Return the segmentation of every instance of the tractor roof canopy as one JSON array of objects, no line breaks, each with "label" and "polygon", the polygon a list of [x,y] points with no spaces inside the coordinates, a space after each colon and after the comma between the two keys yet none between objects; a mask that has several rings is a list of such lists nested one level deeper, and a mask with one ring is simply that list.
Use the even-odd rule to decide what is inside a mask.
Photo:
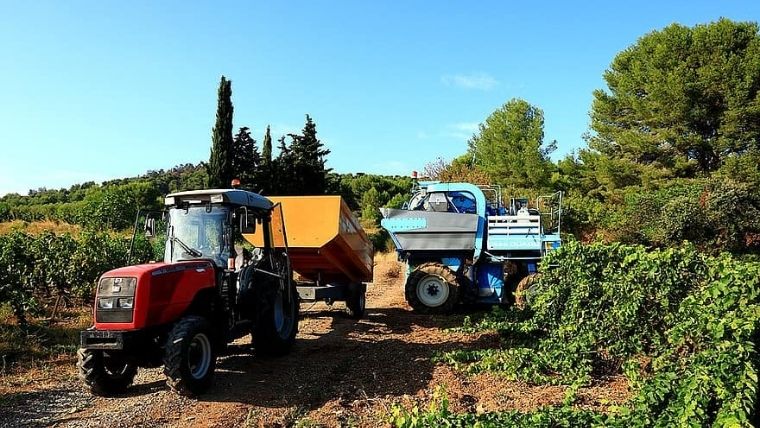
[{"label": "tractor roof canopy", "polygon": [[273,203],[268,199],[256,193],[243,190],[231,189],[207,189],[203,190],[199,190],[180,192],[170,194],[165,197],[165,206],[176,206],[184,203],[195,204],[216,203],[221,203],[259,209],[269,210],[273,208]]}]

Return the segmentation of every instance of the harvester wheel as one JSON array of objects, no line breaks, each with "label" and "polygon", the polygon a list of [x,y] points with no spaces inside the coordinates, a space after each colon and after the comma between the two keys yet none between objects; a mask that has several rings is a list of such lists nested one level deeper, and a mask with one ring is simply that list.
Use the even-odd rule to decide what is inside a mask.
[{"label": "harvester wheel", "polygon": [[533,297],[537,291],[538,280],[540,277],[540,273],[532,273],[521,279],[519,283],[518,283],[514,293],[515,299],[515,306],[519,309],[524,309],[529,306]]},{"label": "harvester wheel", "polygon": [[425,263],[416,268],[410,275],[405,286],[405,296],[412,309],[418,312],[429,314],[443,314],[451,312],[458,300],[458,294],[459,288],[456,274],[450,268],[438,263]]},{"label": "harvester wheel", "polygon": [[366,307],[366,285],[361,283],[356,284],[352,284],[348,286],[348,294],[346,302],[346,312],[349,317],[355,319],[361,319],[364,315]]},{"label": "harvester wheel", "polygon": [[254,348],[259,355],[270,356],[281,356],[287,354],[294,343],[298,328],[299,296],[294,282],[289,280],[289,291],[280,287],[278,281],[273,281],[259,293],[260,311],[257,322],[252,332]]},{"label": "harvester wheel", "polygon": [[164,372],[169,387],[180,394],[188,396],[200,394],[209,388],[212,382],[216,359],[215,351],[211,334],[212,330],[207,320],[198,316],[187,316],[175,324],[166,340],[164,359]]},{"label": "harvester wheel", "polygon": [[78,360],[77,365],[80,377],[93,394],[103,396],[107,396],[122,393],[131,385],[137,372],[137,366],[132,362],[115,353],[107,353],[101,350],[79,349],[77,353]]}]

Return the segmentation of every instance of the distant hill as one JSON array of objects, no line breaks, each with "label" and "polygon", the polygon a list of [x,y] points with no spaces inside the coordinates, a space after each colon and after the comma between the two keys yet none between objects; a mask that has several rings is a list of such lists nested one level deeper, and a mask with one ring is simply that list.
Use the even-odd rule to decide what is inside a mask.
[{"label": "distant hill", "polygon": [[[153,170],[137,176],[110,180],[99,183],[92,181],[73,185],[68,188],[54,189],[40,188],[29,191],[26,196],[13,193],[0,197],[0,222],[19,220],[30,222],[35,221],[54,221],[112,229],[125,229],[131,225],[139,208],[160,209],[162,195],[174,192],[207,187],[208,175],[204,163],[193,164],[187,163],[167,169]],[[411,179],[403,176],[389,176],[359,173],[353,174],[329,173],[330,185],[327,193],[341,195],[353,210],[360,211],[369,203],[368,212],[389,203],[396,206],[405,199],[412,185]],[[371,189],[375,189],[370,199],[362,197]]]}]

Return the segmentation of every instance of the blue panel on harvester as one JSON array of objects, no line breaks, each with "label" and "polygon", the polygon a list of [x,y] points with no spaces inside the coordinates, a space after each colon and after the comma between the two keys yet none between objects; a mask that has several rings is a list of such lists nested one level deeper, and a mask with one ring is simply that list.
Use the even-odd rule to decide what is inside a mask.
[{"label": "blue panel on harvester", "polygon": [[[500,296],[503,285],[503,266],[500,264],[487,264],[481,266],[478,270],[478,279],[479,295],[483,297],[494,293]],[[488,290],[492,290],[492,292],[487,292]]]},{"label": "blue panel on harvester", "polygon": [[527,269],[529,274],[536,273],[537,271],[537,267],[536,263],[528,263],[527,265]]},{"label": "blue panel on harvester", "polygon": [[442,263],[448,267],[453,271],[455,272],[459,271],[459,269],[463,261],[459,258],[453,257],[455,258],[443,258],[441,259]]}]

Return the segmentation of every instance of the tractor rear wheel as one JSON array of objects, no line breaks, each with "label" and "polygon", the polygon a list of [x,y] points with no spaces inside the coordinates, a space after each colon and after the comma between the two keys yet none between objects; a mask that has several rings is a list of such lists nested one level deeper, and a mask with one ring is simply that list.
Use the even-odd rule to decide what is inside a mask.
[{"label": "tractor rear wheel", "polygon": [[459,285],[456,274],[450,268],[438,263],[426,263],[417,267],[410,275],[405,286],[405,298],[415,312],[430,314],[443,314],[451,312],[458,300]]},{"label": "tractor rear wheel", "polygon": [[514,293],[515,299],[515,306],[519,309],[524,309],[528,307],[537,291],[538,280],[540,277],[540,273],[532,273],[521,279],[516,288]]},{"label": "tractor rear wheel", "polygon": [[348,294],[346,302],[346,312],[349,317],[355,319],[361,319],[364,315],[366,308],[366,285],[361,283],[353,284],[348,286]]},{"label": "tractor rear wheel", "polygon": [[289,281],[287,288],[279,286],[279,281],[272,281],[259,295],[260,312],[255,326],[252,333],[254,348],[259,355],[270,356],[281,356],[287,354],[294,343],[298,328],[299,297],[294,281]]},{"label": "tractor rear wheel", "polygon": [[137,372],[137,365],[125,358],[117,352],[108,352],[100,350],[83,349],[79,349],[77,353],[78,360],[77,365],[80,378],[94,395],[107,396],[122,393],[131,385]]},{"label": "tractor rear wheel", "polygon": [[190,396],[200,394],[209,388],[213,379],[216,360],[216,353],[213,345],[212,330],[207,320],[198,316],[187,316],[176,323],[167,338],[164,357],[164,372],[169,387],[180,394]]}]

